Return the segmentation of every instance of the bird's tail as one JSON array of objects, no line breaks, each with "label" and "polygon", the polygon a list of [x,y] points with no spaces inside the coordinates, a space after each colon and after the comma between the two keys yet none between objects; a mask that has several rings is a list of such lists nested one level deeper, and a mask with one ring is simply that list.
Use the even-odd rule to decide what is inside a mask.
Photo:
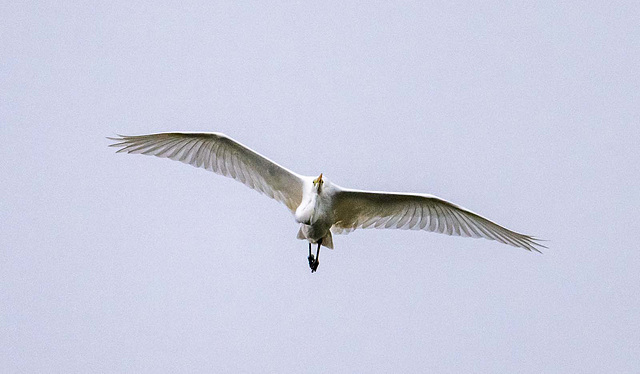
[{"label": "bird's tail", "polygon": [[330,231],[329,231],[326,236],[322,238],[322,240],[321,245],[326,247],[330,249],[331,249],[335,248],[333,246],[332,235]]},{"label": "bird's tail", "polygon": [[[330,249],[333,249],[333,246],[332,235],[330,231],[319,241],[321,245]],[[304,233],[301,225],[299,230],[297,234],[297,239],[304,240],[308,240],[308,239]]]}]

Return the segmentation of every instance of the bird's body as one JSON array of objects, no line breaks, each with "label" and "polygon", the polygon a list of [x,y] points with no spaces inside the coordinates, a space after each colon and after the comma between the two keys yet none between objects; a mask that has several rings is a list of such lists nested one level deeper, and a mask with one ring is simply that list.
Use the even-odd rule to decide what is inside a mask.
[{"label": "bird's body", "polygon": [[[220,133],[161,133],[146,135],[110,138],[118,142],[111,145],[120,148],[117,152],[139,153],[168,158],[204,168],[235,179],[256,190],[286,205],[300,224],[297,238],[309,241],[309,264],[313,272],[317,269],[320,245],[333,249],[332,233],[345,233],[362,228],[390,228],[422,230],[467,237],[482,237],[529,250],[539,252],[538,247],[544,247],[532,237],[509,230],[473,212],[432,195],[365,191],[343,188],[329,181],[321,174],[317,178],[299,175],[277,164],[247,147]],[[318,244],[316,256],[311,255],[311,244]]]},{"label": "bird's body", "polygon": [[307,177],[304,184],[304,190],[301,204],[297,208],[294,215],[297,222],[301,224],[298,234],[298,239],[305,239],[314,245],[322,240],[322,245],[332,249],[333,245],[332,236],[330,231],[335,221],[333,208],[335,195],[339,192],[339,187],[333,185],[325,179],[321,179],[323,182],[321,186],[316,189],[315,184],[311,179]]}]

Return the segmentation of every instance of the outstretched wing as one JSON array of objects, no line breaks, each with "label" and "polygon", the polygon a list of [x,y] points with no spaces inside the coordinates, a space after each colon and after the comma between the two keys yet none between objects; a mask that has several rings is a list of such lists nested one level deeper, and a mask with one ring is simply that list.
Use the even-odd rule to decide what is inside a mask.
[{"label": "outstretched wing", "polygon": [[477,238],[481,237],[528,250],[540,252],[539,247],[547,248],[537,242],[535,238],[509,230],[475,213],[432,195],[425,195],[394,193],[375,192],[344,189],[335,196],[334,208],[335,222],[331,230],[335,233],[349,232],[359,228],[384,228],[422,230],[458,236]]},{"label": "outstretched wing", "polygon": [[247,147],[220,133],[159,133],[150,135],[130,136],[120,136],[110,139],[117,142],[109,146],[120,148],[117,152],[135,153],[167,158],[200,167],[237,180],[254,189],[286,205],[294,213],[302,199],[303,183],[301,176],[277,164]]}]

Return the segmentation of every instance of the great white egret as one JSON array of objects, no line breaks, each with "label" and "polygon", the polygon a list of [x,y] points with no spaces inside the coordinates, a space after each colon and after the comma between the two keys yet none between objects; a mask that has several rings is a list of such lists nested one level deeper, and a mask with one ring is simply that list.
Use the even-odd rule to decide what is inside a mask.
[{"label": "great white egret", "polygon": [[[108,139],[117,141],[109,146],[120,148],[117,152],[151,155],[167,158],[196,166],[233,178],[258,191],[286,205],[300,225],[297,238],[309,241],[309,265],[313,273],[318,268],[320,246],[333,248],[332,234],[347,233],[360,228],[373,228],[422,230],[464,237],[481,237],[539,253],[539,247],[545,248],[534,237],[514,232],[462,207],[432,195],[367,191],[343,188],[329,181],[321,173],[318,177],[302,176],[285,168],[221,133],[158,133],[138,136],[120,136]],[[316,255],[312,254],[312,244],[317,244]]]}]

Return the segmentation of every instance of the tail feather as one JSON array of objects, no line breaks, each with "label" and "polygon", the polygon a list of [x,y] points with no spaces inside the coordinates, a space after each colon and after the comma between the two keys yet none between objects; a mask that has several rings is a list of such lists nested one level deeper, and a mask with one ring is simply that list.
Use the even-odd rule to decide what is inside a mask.
[{"label": "tail feather", "polygon": [[302,225],[301,225],[299,230],[297,234],[297,239],[304,240],[306,239],[305,233],[304,235],[302,228]]},{"label": "tail feather", "polygon": [[331,249],[335,248],[333,246],[332,235],[330,230],[326,236],[322,238],[322,243],[321,245],[326,247],[330,249]]}]

